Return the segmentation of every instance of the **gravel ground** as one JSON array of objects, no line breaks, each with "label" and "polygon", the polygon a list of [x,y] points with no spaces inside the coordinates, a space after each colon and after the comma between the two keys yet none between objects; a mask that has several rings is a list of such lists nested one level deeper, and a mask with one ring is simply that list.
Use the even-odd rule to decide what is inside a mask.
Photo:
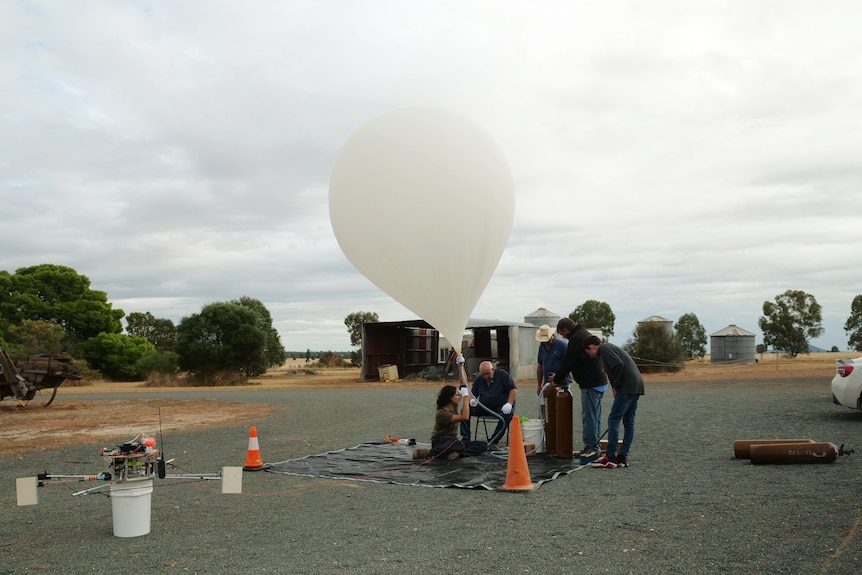
[{"label": "gravel ground", "polygon": [[[53,449],[0,458],[2,525],[0,529],[0,574],[58,572],[73,573],[325,574],[442,573],[448,574],[515,573],[707,574],[728,573],[859,574],[862,568],[862,452],[827,465],[754,466],[732,457],[735,439],[802,437],[862,448],[862,413],[831,404],[828,380],[785,380],[766,383],[754,381],[650,384],[639,406],[637,437],[627,470],[584,469],[527,493],[414,487],[286,476],[263,472],[244,473],[242,495],[220,495],[218,483],[157,481],[152,500],[152,533],[131,539],[112,536],[111,501],[105,496],[70,497],[89,483],[52,484],[40,489],[40,505],[16,507],[15,478],[50,473],[89,473],[104,470],[95,445]],[[275,405],[277,410],[257,420],[166,436],[160,444],[185,472],[203,473],[245,463],[249,426],[256,425],[264,461],[273,462],[354,445],[389,434],[428,440],[437,386],[426,389],[363,389],[359,383],[355,391],[269,391],[217,393],[218,399]],[[523,385],[517,413],[535,417],[537,407],[529,385]],[[81,395],[64,401],[123,398],[118,395]],[[209,397],[212,391],[182,393],[182,397]],[[606,416],[612,400],[607,396],[602,407]],[[145,406],[146,398],[129,396]]]}]

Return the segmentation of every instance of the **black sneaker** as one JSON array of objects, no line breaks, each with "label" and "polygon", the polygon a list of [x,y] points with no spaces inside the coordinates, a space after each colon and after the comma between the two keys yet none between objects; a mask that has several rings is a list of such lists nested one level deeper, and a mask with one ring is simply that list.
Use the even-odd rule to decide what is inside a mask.
[{"label": "black sneaker", "polygon": [[593,449],[585,445],[581,450],[575,452],[574,455],[576,456],[592,454],[593,453]]},{"label": "black sneaker", "polygon": [[621,468],[630,466],[629,465],[628,460],[628,455],[618,455],[616,458],[616,466]]}]

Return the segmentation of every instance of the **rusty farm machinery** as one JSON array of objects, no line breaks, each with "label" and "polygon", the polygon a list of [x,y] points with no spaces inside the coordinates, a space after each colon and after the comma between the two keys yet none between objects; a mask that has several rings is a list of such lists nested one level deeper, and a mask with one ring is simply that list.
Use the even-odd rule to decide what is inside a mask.
[{"label": "rusty farm machinery", "polygon": [[8,397],[15,398],[21,406],[33,405],[39,407],[46,407],[51,404],[56,396],[58,387],[66,380],[77,380],[82,378],[74,369],[70,359],[60,356],[46,354],[32,355],[18,362],[14,361],[5,349],[0,346],[0,400]]}]

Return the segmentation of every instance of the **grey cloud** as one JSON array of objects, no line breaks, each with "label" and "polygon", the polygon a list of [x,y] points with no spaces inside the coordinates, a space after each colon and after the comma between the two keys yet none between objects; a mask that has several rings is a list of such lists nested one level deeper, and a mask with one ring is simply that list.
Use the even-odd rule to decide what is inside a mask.
[{"label": "grey cloud", "polygon": [[[328,178],[343,142],[365,121],[391,108],[418,103],[454,108],[485,126],[506,154],[516,186],[516,217],[506,251],[473,315],[517,320],[541,305],[564,315],[588,298],[608,301],[618,315],[617,340],[625,340],[636,321],[653,314],[696,313],[710,332],[734,322],[754,332],[762,303],[787,289],[806,289],[824,306],[824,346],[846,342],[842,327],[856,288],[841,279],[862,240],[852,215],[858,202],[860,132],[855,127],[862,76],[856,63],[862,44],[855,27],[861,8],[845,1],[816,7],[800,2],[724,6],[686,3],[534,4],[487,2],[288,2],[249,6],[229,2],[107,3],[83,1],[72,4],[6,4],[0,7],[0,72],[6,81],[0,95],[0,197],[7,211],[6,270],[48,262],[72,266],[123,308],[178,320],[206,303],[249,295],[266,303],[289,349],[347,349],[343,317],[361,308],[391,321],[412,315],[357,272],[340,252],[328,220]],[[418,214],[416,228],[434,231]],[[459,257],[432,251],[420,257]]]}]

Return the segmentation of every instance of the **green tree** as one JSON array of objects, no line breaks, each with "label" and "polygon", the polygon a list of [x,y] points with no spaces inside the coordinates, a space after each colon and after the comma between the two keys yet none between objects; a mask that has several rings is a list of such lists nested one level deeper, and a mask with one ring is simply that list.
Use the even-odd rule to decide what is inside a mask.
[{"label": "green tree", "polygon": [[775,298],[775,302],[765,301],[763,305],[763,315],[758,322],[759,326],[763,333],[764,343],[795,357],[800,353],[807,353],[809,349],[809,338],[815,338],[823,334],[821,308],[813,296],[801,290],[788,290]]},{"label": "green tree", "polygon": [[226,302],[216,302],[204,306],[199,313],[183,318],[177,327],[177,340],[176,351],[180,357],[180,368],[204,376],[221,372],[237,372],[246,377],[252,377],[263,373],[267,370],[266,348],[267,334],[260,326],[260,318],[254,311],[242,305]]},{"label": "green tree", "polygon": [[349,314],[344,320],[344,324],[347,326],[350,337],[350,345],[354,347],[360,346],[362,341],[362,325],[365,323],[375,323],[379,322],[378,314],[373,312],[364,312],[360,311]]},{"label": "green tree", "polygon": [[266,363],[267,369],[269,368],[283,365],[287,358],[287,354],[280,340],[280,336],[277,330],[273,327],[271,314],[262,302],[256,299],[245,296],[231,302],[242,306],[254,312],[258,318],[258,326],[265,334],[265,340],[264,359]]},{"label": "green tree", "polygon": [[614,334],[615,315],[612,310],[609,304],[595,300],[588,300],[578,306],[569,314],[569,318],[587,328],[600,328],[605,338],[606,339]]},{"label": "green tree", "polygon": [[143,374],[138,371],[137,364],[140,359],[147,354],[155,351],[155,346],[144,337],[133,337],[117,333],[102,333],[97,336],[89,339],[77,345],[75,351],[76,355],[86,360],[89,365],[112,379],[125,380],[138,380],[142,379]]},{"label": "green tree", "polygon": [[844,325],[845,332],[849,334],[848,344],[849,348],[858,351],[862,351],[862,295],[856,295],[852,301],[851,306],[851,313]]},{"label": "green tree", "polygon": [[170,319],[154,317],[152,313],[148,312],[143,313],[139,312],[132,312],[126,318],[127,325],[126,329],[127,335],[138,337],[144,337],[152,343],[159,351],[169,351],[173,350],[176,344],[176,328],[174,324]]},{"label": "green tree", "polygon": [[12,274],[4,270],[0,270],[0,342],[2,342],[9,326],[16,321],[8,315],[14,310],[10,308],[10,301],[13,291],[13,281]]},{"label": "green tree", "polygon": [[633,337],[624,344],[624,349],[629,353],[642,373],[669,372],[675,372],[681,370],[684,364],[684,353],[678,338],[671,333],[661,324],[647,322],[639,324],[633,333]]},{"label": "green tree", "polygon": [[136,369],[141,376],[146,377],[153,373],[174,374],[179,370],[179,355],[174,352],[166,351],[158,351],[154,350],[142,356],[136,363]]},{"label": "green tree", "polygon": [[25,319],[19,324],[9,326],[7,332],[14,351],[23,355],[31,355],[44,353],[54,355],[66,351],[64,345],[65,333],[61,325],[44,321]]},{"label": "green tree", "polygon": [[4,273],[0,279],[0,284],[8,289],[0,298],[0,315],[10,324],[19,324],[26,319],[55,323],[63,327],[67,337],[76,342],[84,341],[101,333],[121,333],[122,327],[121,320],[125,314],[121,309],[113,309],[105,292],[90,289],[90,279],[79,274],[72,268],[49,264],[18,269],[14,274]]},{"label": "green tree", "polygon": [[675,325],[676,334],[685,356],[690,359],[704,356],[706,352],[706,345],[707,341],[706,332],[704,328],[697,317],[694,313],[686,313],[679,318]]}]

